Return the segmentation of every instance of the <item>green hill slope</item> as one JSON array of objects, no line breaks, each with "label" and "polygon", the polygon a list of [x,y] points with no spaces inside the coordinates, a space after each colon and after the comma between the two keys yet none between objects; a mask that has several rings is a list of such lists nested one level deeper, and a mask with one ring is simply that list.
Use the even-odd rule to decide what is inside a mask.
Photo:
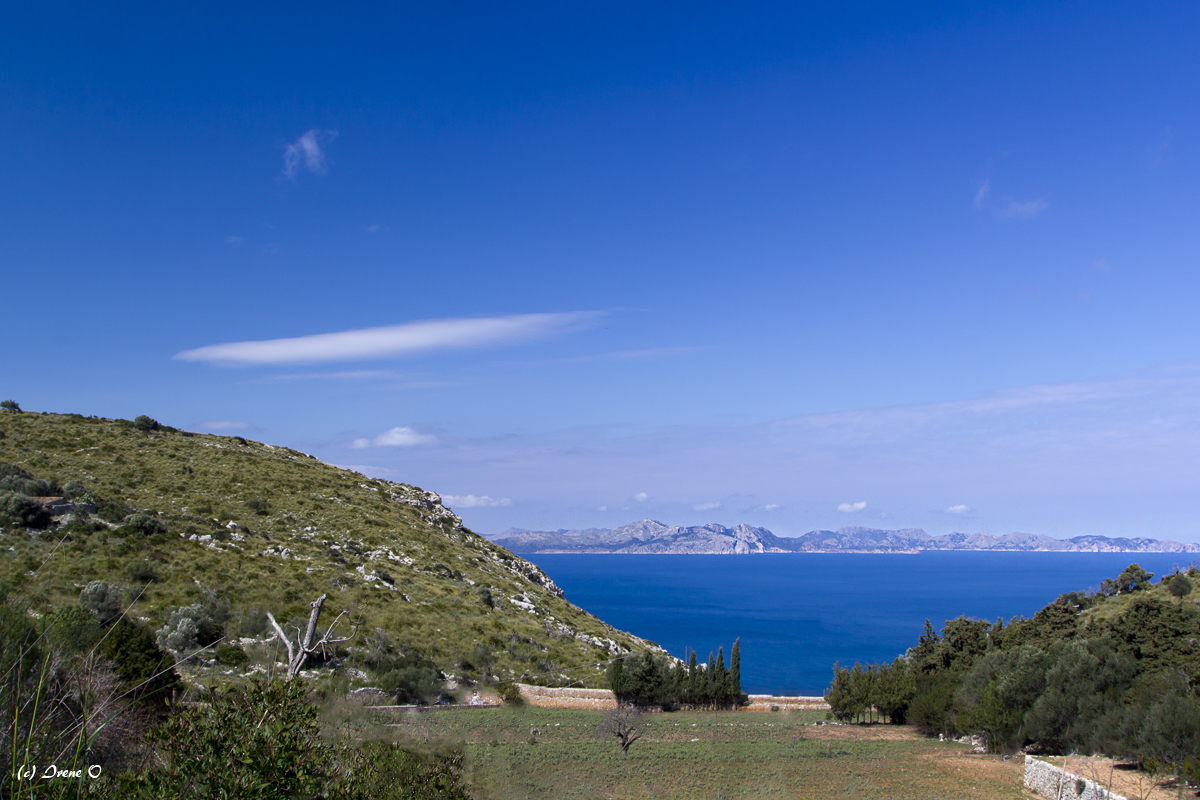
[{"label": "green hill slope", "polygon": [[414,650],[448,673],[477,680],[489,671],[499,679],[546,674],[536,682],[602,684],[599,667],[558,674],[563,669],[607,659],[620,652],[660,648],[610,626],[566,601],[561,591],[539,568],[468,530],[434,493],[337,468],[297,451],[232,437],[189,433],[125,421],[46,413],[0,413],[0,460],[53,485],[40,490],[71,495],[85,490],[98,509],[88,522],[61,523],[36,532],[10,523],[0,535],[0,578],[47,609],[73,603],[89,580],[117,581],[140,598],[130,613],[157,627],[174,608],[207,601],[229,605],[225,635],[262,633],[267,610],[281,621],[307,616],[311,600],[328,593],[325,622],[344,609],[361,618],[366,632],[382,629],[403,650]]}]

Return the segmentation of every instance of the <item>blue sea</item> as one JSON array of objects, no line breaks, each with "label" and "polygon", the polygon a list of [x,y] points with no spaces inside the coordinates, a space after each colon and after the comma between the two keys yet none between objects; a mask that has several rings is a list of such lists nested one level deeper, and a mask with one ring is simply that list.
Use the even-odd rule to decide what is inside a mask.
[{"label": "blue sea", "polygon": [[1195,559],[1191,554],[926,552],[913,555],[836,554],[779,554],[732,556],[640,555],[526,555],[563,588],[567,599],[613,625],[659,644],[681,658],[689,647],[697,650],[701,661],[723,644],[727,658],[733,639],[741,638],[743,691],[784,695],[820,695],[828,687],[832,663],[891,661],[915,643],[928,618],[939,630],[946,620],[962,615],[993,621],[998,617],[1031,616],[1062,593],[1089,589],[1133,562],[1160,576]]}]

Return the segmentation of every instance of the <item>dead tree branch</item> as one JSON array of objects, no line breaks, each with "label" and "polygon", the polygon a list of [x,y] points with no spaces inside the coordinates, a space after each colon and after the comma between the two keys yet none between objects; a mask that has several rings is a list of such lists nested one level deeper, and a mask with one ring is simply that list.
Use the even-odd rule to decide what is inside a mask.
[{"label": "dead tree branch", "polygon": [[360,623],[352,621],[353,629],[349,636],[334,637],[334,632],[342,617],[348,614],[344,611],[339,614],[320,639],[314,641],[322,608],[327,596],[323,594],[310,604],[311,610],[306,630],[302,633],[297,629],[295,642],[291,639],[269,611],[267,616],[277,635],[286,647],[288,655],[288,666],[287,679],[291,680],[299,673],[310,655],[318,650],[325,652],[324,647],[348,641],[357,634]]}]

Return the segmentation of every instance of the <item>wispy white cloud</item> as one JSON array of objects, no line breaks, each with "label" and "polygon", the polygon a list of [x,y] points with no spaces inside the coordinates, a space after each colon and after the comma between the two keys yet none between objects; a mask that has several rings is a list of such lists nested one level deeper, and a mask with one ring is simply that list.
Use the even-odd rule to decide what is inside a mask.
[{"label": "wispy white cloud", "polygon": [[945,509],[945,513],[962,515],[970,511],[969,507],[962,504],[951,506]]},{"label": "wispy white cloud", "polygon": [[842,503],[837,506],[837,511],[845,513],[853,513],[861,511],[865,509],[868,504],[864,501],[858,501],[860,502],[848,503]]},{"label": "wispy white cloud", "polygon": [[422,434],[408,427],[395,427],[372,438],[361,438],[353,441],[351,447],[358,449],[373,447],[409,447],[426,444],[434,444],[437,440],[434,435]]},{"label": "wispy white cloud", "polygon": [[205,346],[175,354],[174,359],[228,366],[263,365],[346,361],[404,357],[440,350],[476,348],[520,342],[569,332],[591,323],[601,316],[600,312],[564,312],[477,318],[454,318],[419,321],[389,326],[270,340],[237,342]]},{"label": "wispy white cloud", "polygon": [[990,181],[985,179],[976,192],[973,203],[973,208],[977,209],[981,209],[986,201],[990,194]]},{"label": "wispy white cloud", "polygon": [[645,502],[648,498],[648,494],[644,492],[640,492],[636,494],[631,498],[638,502]]},{"label": "wispy white cloud", "polygon": [[996,212],[1000,218],[1031,218],[1038,215],[1048,207],[1048,202],[1043,198],[1036,199],[1022,202],[1020,201],[1012,201],[1005,207]]},{"label": "wispy white cloud", "polygon": [[697,504],[692,507],[694,511],[700,512],[712,510],[722,507],[720,502],[709,502],[707,503]]},{"label": "wispy white cloud", "polygon": [[304,133],[294,142],[286,146],[284,152],[284,176],[293,179],[299,170],[304,169],[315,174],[324,174],[327,170],[327,158],[322,145],[332,141],[337,135],[337,131],[324,131],[314,128]]},{"label": "wispy white cloud", "polygon": [[765,510],[769,511],[774,510],[779,508],[781,505],[773,503],[765,505]]},{"label": "wispy white cloud", "polygon": [[384,225],[378,223],[374,223],[366,226],[366,231],[370,233],[376,233],[386,229]]},{"label": "wispy white cloud", "polygon": [[225,237],[225,243],[232,245],[240,245],[244,243],[244,237],[236,235],[230,235]]},{"label": "wispy white cloud", "polygon": [[469,494],[464,496],[446,495],[441,496],[444,505],[456,508],[497,507],[504,507],[511,506],[513,502],[508,498],[494,499],[486,495],[478,496]]},{"label": "wispy white cloud", "polygon": [[210,421],[201,423],[199,427],[203,428],[207,430],[218,431],[245,430],[250,427],[248,423],[241,421]]}]

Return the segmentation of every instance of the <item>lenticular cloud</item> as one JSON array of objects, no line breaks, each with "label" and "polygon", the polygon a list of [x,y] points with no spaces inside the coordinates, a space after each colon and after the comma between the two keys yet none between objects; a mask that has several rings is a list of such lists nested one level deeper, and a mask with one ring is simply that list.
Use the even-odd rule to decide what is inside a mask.
[{"label": "lenticular cloud", "polygon": [[505,344],[549,336],[583,326],[599,315],[595,311],[514,315],[483,318],[459,318],[419,321],[389,326],[289,338],[216,344],[180,352],[173,357],[182,361],[211,363],[223,366],[239,366],[329,362],[393,358],[445,349],[472,348]]}]

